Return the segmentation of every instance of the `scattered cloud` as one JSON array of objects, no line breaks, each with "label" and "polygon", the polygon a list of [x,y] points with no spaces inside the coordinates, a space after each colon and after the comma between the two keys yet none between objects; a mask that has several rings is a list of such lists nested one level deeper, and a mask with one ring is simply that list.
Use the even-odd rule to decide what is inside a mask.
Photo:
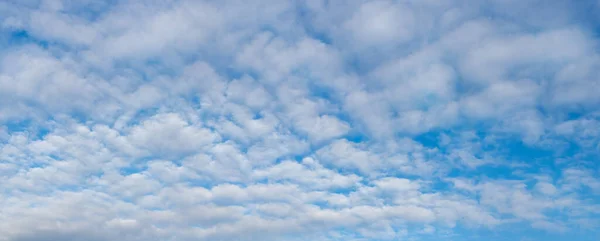
[{"label": "scattered cloud", "polygon": [[322,1],[199,1],[179,0],[142,2],[130,1],[9,0],[0,3],[0,219],[0,241],[91,240],[399,240],[481,240],[587,240],[598,235],[600,211],[600,108],[597,39],[599,3],[588,1],[493,0],[477,2],[464,0],[422,1]]}]

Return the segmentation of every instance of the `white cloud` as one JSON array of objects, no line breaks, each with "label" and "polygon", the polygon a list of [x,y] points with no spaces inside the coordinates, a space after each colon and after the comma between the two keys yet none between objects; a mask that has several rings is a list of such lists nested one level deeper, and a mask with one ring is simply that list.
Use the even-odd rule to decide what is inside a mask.
[{"label": "white cloud", "polygon": [[327,115],[323,115],[315,118],[309,119],[305,119],[299,120],[298,125],[300,129],[308,134],[310,138],[318,142],[319,141],[325,140],[341,136],[349,131],[350,127],[347,123],[341,121],[335,117]]},{"label": "white cloud", "polygon": [[[91,107],[92,101],[97,100],[101,92],[92,82],[79,74],[73,59],[67,58],[56,58],[49,53],[37,47],[29,46],[18,48],[4,55],[1,61],[0,71],[0,94],[6,97],[2,101],[4,108],[15,107],[24,102],[44,107],[35,111],[45,114],[46,111],[51,112],[77,109],[82,110]],[[13,115],[8,115],[11,111],[3,115],[3,119],[10,118],[23,118],[28,116],[28,109],[20,110],[16,107]]]},{"label": "white cloud", "polygon": [[200,126],[191,125],[176,114],[159,114],[143,122],[138,126],[131,129],[131,133],[128,136],[132,143],[154,155],[185,153],[195,152],[212,143],[219,140],[219,135],[207,129]]},{"label": "white cloud", "polygon": [[360,149],[355,146],[359,145],[345,140],[338,140],[323,148],[317,152],[318,157],[327,163],[330,163],[339,168],[346,169],[354,169],[364,173],[369,173],[379,166],[381,161],[376,155]]},{"label": "white cloud", "polygon": [[343,23],[345,28],[352,33],[353,37],[360,42],[364,42],[367,46],[394,43],[402,43],[411,39],[416,27],[416,21],[413,16],[413,12],[400,4],[395,4],[389,1],[373,1],[363,3],[347,22]]},{"label": "white cloud", "polygon": [[[462,64],[462,69],[465,74],[475,82],[487,82],[501,80],[505,78],[516,78],[514,77],[526,78],[535,73],[533,70],[540,64],[561,65],[580,58],[586,55],[590,45],[589,41],[580,31],[568,29],[550,31],[535,35],[521,35],[504,39],[496,39],[489,41],[484,44],[477,46],[468,53],[465,60]],[[510,71],[515,71],[510,76],[506,76]],[[519,67],[523,69],[514,69]]]},{"label": "white cloud", "polygon": [[311,189],[315,188],[319,189],[324,188],[349,188],[355,186],[357,182],[362,179],[358,176],[353,174],[349,175],[343,175],[329,169],[324,168],[322,165],[312,158],[304,158],[301,163],[290,161],[285,161],[265,169],[255,171],[254,176],[260,179],[266,179],[276,181],[280,180],[287,181],[291,181],[307,186],[305,187]]}]

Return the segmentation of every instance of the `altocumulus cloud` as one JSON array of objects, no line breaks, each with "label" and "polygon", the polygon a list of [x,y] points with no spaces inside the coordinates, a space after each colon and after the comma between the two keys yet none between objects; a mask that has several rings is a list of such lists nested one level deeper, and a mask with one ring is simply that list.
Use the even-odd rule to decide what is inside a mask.
[{"label": "altocumulus cloud", "polygon": [[432,0],[366,1],[311,0],[213,1],[187,0],[138,1],[6,0],[0,2],[0,241],[87,240],[171,240],[175,241],[268,240],[596,240],[600,235],[600,56],[598,34],[600,2],[555,0]]}]

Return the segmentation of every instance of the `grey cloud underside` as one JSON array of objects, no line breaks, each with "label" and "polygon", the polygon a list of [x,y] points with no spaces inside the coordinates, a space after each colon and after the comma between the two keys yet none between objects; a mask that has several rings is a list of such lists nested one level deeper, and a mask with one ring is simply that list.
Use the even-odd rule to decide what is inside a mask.
[{"label": "grey cloud underside", "polygon": [[[440,240],[455,240],[455,229],[507,231],[512,225],[550,232],[586,232],[599,227],[600,170],[595,161],[600,150],[599,58],[596,39],[578,12],[582,6],[564,1],[428,1],[108,1],[104,3],[89,1],[29,1],[0,2],[0,25],[2,33],[15,39],[0,42],[0,241],[87,240],[418,240],[435,237]],[[547,158],[512,157],[508,146],[511,142],[545,152]],[[481,171],[481,167],[508,171],[507,177]],[[424,142],[421,134],[438,133],[432,145]],[[573,146],[580,148],[576,155],[568,151]]]}]

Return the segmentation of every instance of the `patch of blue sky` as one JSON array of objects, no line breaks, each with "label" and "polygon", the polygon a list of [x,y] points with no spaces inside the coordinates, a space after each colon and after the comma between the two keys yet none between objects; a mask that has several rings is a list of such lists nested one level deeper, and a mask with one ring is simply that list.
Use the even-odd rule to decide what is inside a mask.
[{"label": "patch of blue sky", "polygon": [[13,50],[15,46],[20,46],[29,44],[33,44],[44,48],[48,47],[49,42],[45,40],[41,40],[34,37],[29,34],[26,30],[16,29],[2,29],[0,32],[0,47],[1,51]]}]

